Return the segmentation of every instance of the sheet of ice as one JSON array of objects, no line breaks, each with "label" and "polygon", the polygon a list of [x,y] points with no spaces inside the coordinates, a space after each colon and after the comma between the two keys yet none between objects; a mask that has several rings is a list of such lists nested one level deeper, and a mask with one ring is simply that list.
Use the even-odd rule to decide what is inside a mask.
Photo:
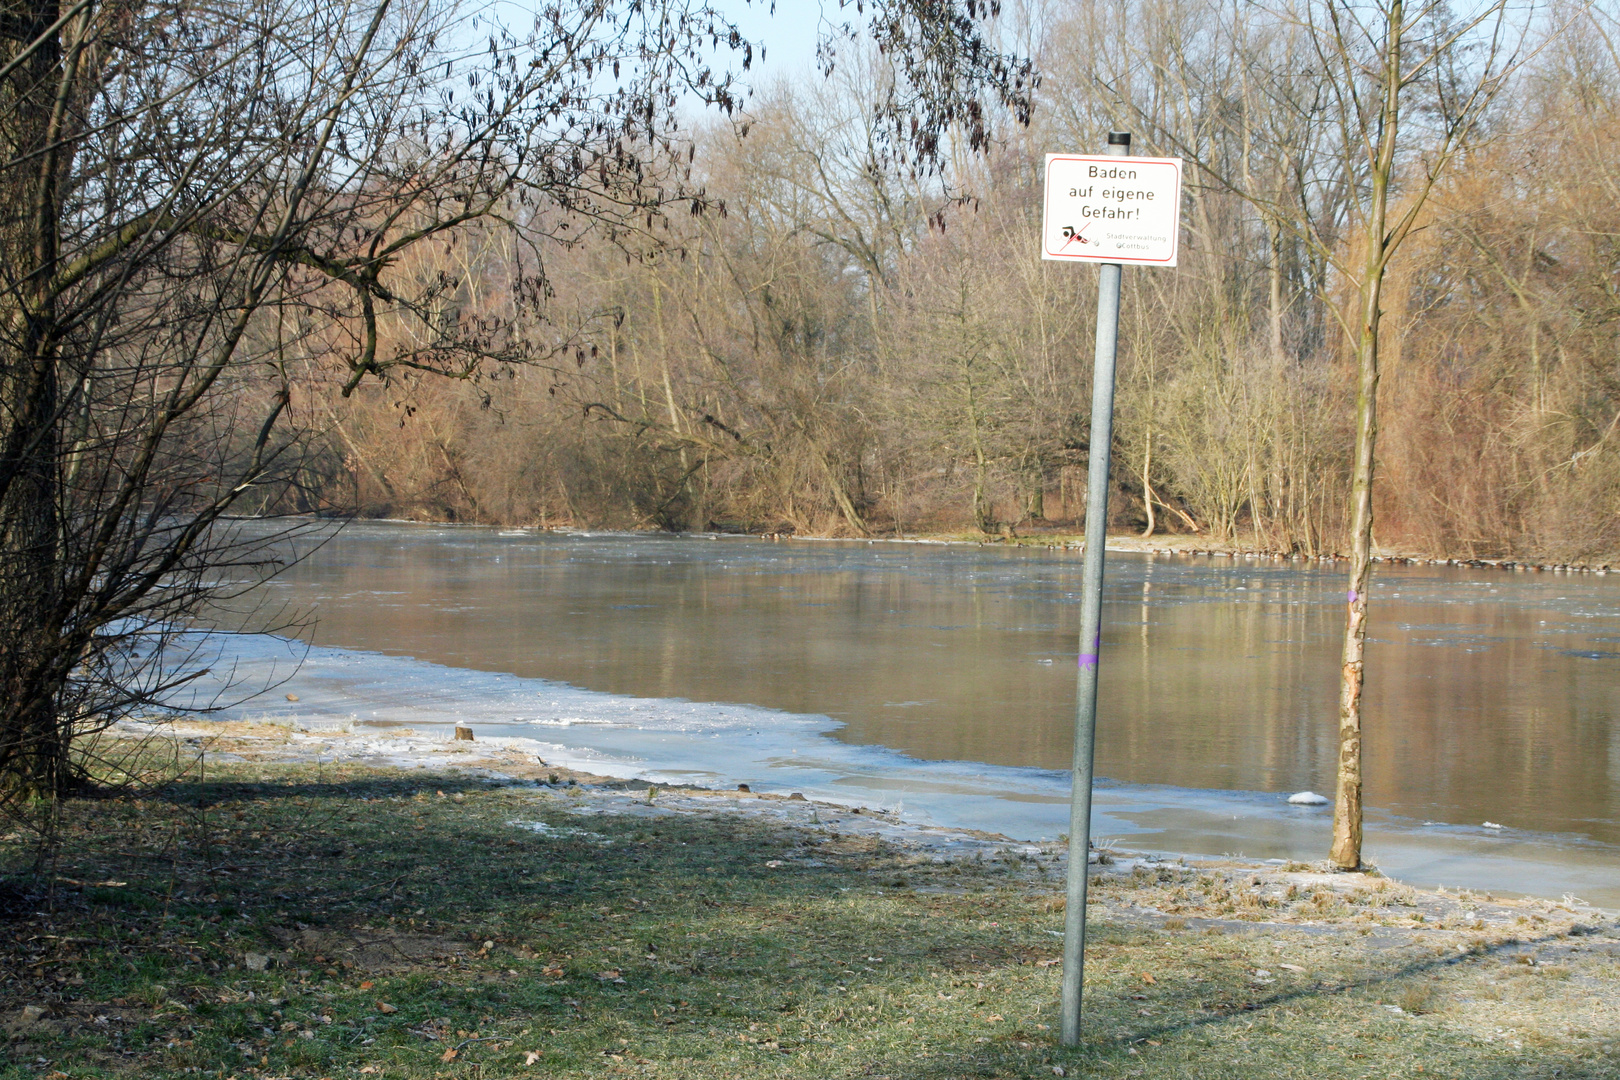
[{"label": "sheet of ice", "polygon": [[[314,647],[262,634],[217,638],[220,660],[193,692],[198,703],[263,687],[274,689],[221,710],[224,718],[308,725],[406,727],[448,738],[453,725],[471,726],[480,737],[514,738],[547,762],[605,775],[666,783],[730,786],[747,782],[755,791],[800,792],[813,799],[899,811],[908,819],[1031,840],[1056,838],[1067,830],[1068,774],[1059,771],[912,758],[885,748],[853,745],[826,736],[840,725],[835,720],[744,705],[641,698],[596,692],[546,680],[475,671],[376,653]],[[1611,847],[1572,837],[1410,821],[1369,810],[1366,851],[1386,874],[1414,883],[1558,896],[1571,894],[1604,906],[1620,906],[1620,886]],[[1287,793],[1217,791],[1101,782],[1096,790],[1093,836],[1116,837],[1134,849],[1315,861],[1327,850],[1332,807],[1289,805]]]}]

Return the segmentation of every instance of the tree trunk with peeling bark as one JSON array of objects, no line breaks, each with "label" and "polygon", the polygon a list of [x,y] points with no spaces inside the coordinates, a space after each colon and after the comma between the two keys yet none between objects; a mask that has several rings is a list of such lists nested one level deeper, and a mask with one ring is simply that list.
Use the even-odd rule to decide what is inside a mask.
[{"label": "tree trunk with peeling bark", "polygon": [[1356,441],[1350,504],[1351,558],[1341,669],[1338,761],[1331,861],[1341,869],[1360,869],[1363,832],[1362,776],[1363,736],[1362,710],[1373,518],[1372,498],[1376,453],[1381,293],[1389,255],[1398,241],[1387,228],[1388,206],[1399,132],[1404,3],[1396,0],[1387,8],[1381,74],[1382,98],[1372,133],[1376,136],[1369,172],[1369,192],[1363,236],[1364,251],[1359,274],[1357,360]]}]

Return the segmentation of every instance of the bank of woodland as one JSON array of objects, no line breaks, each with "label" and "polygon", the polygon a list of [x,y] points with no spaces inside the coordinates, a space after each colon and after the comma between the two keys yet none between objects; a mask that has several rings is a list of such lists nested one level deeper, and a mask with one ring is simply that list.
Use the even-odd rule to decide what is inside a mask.
[{"label": "bank of woodland", "polygon": [[[829,83],[767,85],[749,102],[746,121],[712,127],[698,142],[694,165],[723,212],[669,221],[645,259],[587,237],[550,264],[556,291],[535,341],[549,360],[456,382],[402,377],[343,399],[317,378],[305,391],[330,420],[321,453],[310,462],[300,506],[434,520],[860,535],[970,530],[993,534],[1075,524],[1083,503],[1095,272],[1038,259],[1040,163],[1046,150],[1094,150],[1107,129],[1134,130],[1136,153],[1188,156],[1181,267],[1125,275],[1114,528],[1177,533],[1222,545],[1311,554],[1347,550],[1345,511],[1353,436],[1354,366],[1344,327],[1355,323],[1356,293],[1317,244],[1354,263],[1356,152],[1324,103],[1335,90],[1333,70],[1292,15],[1185,2],[1048,11],[1032,47],[1043,75],[1030,128],[1004,123],[989,157],[954,161],[948,185],[883,169],[869,116],[874,73],[851,55]],[[1427,556],[1597,562],[1620,551],[1620,394],[1613,285],[1620,81],[1611,14],[1602,7],[1559,9],[1531,31],[1532,54],[1430,197],[1385,284],[1375,540],[1383,548]],[[500,276],[503,252],[466,242],[425,256],[420,272],[461,274],[460,316],[484,309],[479,278]],[[1421,153],[1425,112],[1444,88],[1410,87],[1403,137]],[[1396,177],[1397,211],[1414,178]]]}]

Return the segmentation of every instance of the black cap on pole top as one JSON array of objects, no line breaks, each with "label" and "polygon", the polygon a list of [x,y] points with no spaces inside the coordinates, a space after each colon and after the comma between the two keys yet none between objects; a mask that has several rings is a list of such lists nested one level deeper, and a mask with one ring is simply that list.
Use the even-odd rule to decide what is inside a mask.
[{"label": "black cap on pole top", "polygon": [[1131,134],[1127,132],[1118,132],[1110,131],[1107,136],[1107,141],[1108,145],[1131,146]]}]

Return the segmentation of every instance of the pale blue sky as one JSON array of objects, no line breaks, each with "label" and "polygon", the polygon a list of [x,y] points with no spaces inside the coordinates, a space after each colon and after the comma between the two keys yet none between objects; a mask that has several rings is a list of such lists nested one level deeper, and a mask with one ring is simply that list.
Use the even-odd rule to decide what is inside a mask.
[{"label": "pale blue sky", "polygon": [[[767,49],[766,65],[761,68],[756,65],[755,72],[790,75],[813,68],[817,40],[823,28],[822,18],[824,8],[830,25],[858,20],[852,3],[842,14],[837,0],[778,0],[772,13],[770,0],[709,0],[715,10],[732,20],[751,41],[764,44]],[[502,22],[520,33],[528,29],[533,18],[531,0],[475,0],[466,10],[476,21],[484,16]],[[482,40],[482,31],[473,29],[469,39],[476,43]]]},{"label": "pale blue sky", "polygon": [[750,81],[757,83],[765,81],[760,77],[792,77],[810,72],[814,66],[816,43],[822,31],[823,7],[829,20],[841,22],[855,17],[851,8],[841,20],[837,0],[778,0],[774,14],[770,12],[770,0],[754,0],[753,4],[738,0],[714,0],[714,7],[728,16],[749,39],[766,46],[766,62],[749,73]]},{"label": "pale blue sky", "polygon": [[[778,0],[772,13],[770,0],[709,0],[713,7],[736,24],[747,39],[766,48],[766,56],[763,64],[756,55],[752,69],[746,73],[739,72],[740,57],[723,48],[715,51],[710,62],[737,72],[751,88],[764,89],[779,78],[791,80],[821,77],[815,66],[817,42],[823,33],[846,22],[860,22],[852,3],[842,11],[837,0]],[[504,23],[522,34],[533,20],[532,0],[481,0],[475,0],[469,13],[474,17],[464,31],[470,52],[481,52],[484,32],[482,20],[488,18]]]}]

